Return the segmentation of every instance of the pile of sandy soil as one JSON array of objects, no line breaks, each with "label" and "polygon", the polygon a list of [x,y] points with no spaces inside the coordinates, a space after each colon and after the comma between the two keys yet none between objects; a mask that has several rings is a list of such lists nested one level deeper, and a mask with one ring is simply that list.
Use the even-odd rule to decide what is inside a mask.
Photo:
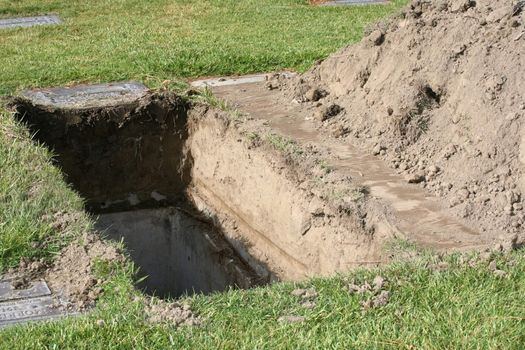
[{"label": "pile of sandy soil", "polygon": [[360,43],[340,50],[304,74],[293,78],[278,78],[281,89],[286,97],[313,109],[320,127],[332,132],[333,137],[338,137],[382,158],[412,183],[424,187],[431,193],[443,199],[443,205],[452,208],[452,212],[482,233],[507,236],[522,233],[525,229],[525,87],[525,2],[505,0],[415,0],[400,13],[386,22],[376,25]]}]

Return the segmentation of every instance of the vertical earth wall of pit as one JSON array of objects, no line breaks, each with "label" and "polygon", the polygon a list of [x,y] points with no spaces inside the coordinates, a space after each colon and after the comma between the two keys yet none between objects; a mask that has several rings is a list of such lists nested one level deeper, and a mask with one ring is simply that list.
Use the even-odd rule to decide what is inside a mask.
[{"label": "vertical earth wall of pit", "polygon": [[156,207],[180,201],[186,188],[190,181],[190,155],[185,150],[184,145],[188,136],[186,127],[188,106],[186,102],[173,94],[152,94],[130,103],[110,107],[78,109],[57,109],[33,105],[27,100],[17,101],[16,108],[20,117],[29,124],[37,140],[47,145],[56,155],[55,160],[64,173],[67,181],[86,199],[88,209],[96,213],[127,210],[131,207],[139,208]]}]

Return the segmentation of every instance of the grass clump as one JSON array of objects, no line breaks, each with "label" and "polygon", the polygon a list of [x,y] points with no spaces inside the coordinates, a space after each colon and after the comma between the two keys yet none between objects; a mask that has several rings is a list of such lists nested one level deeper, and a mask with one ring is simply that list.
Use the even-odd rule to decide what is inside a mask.
[{"label": "grass clump", "polygon": [[290,154],[296,156],[300,156],[303,152],[303,151],[296,141],[290,138],[278,134],[272,133],[268,133],[265,138],[268,143],[275,149],[281,152]]}]

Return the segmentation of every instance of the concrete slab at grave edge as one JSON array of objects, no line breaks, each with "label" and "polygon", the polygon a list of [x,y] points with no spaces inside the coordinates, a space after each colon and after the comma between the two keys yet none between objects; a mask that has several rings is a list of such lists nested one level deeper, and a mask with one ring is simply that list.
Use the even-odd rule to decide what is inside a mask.
[{"label": "concrete slab at grave edge", "polygon": [[0,328],[16,324],[34,321],[51,320],[74,314],[69,313],[61,307],[62,301],[52,294],[45,281],[38,281],[30,282],[21,287],[15,287],[14,280],[2,280],[0,283]]},{"label": "concrete slab at grave edge", "polygon": [[63,22],[61,20],[57,15],[48,15],[44,16],[21,17],[9,18],[0,19],[0,29],[7,29],[21,27],[29,27],[47,25],[57,25]]},{"label": "concrete slab at grave edge", "polygon": [[21,96],[31,101],[36,105],[54,108],[67,109],[80,109],[98,107],[107,107],[125,104],[132,102],[143,96],[149,90],[142,83],[136,82],[120,82],[118,83],[112,83],[89,85],[79,85],[71,87],[38,89],[22,91]]},{"label": "concrete slab at grave edge", "polygon": [[341,6],[364,5],[383,4],[387,4],[389,0],[332,0],[334,1],[329,1],[321,4],[321,6]]}]

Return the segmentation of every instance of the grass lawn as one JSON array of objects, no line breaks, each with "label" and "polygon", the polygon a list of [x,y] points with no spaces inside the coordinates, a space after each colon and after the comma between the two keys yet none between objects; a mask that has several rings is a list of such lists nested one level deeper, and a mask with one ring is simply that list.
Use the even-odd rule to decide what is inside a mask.
[{"label": "grass lawn", "polygon": [[341,47],[359,39],[365,26],[398,7],[407,0],[394,0],[390,6],[375,6],[324,8],[308,6],[305,0],[56,0],[1,0],[0,17],[59,13],[66,23],[62,26],[4,30],[0,32],[0,95],[31,86],[50,86],[78,81],[101,82],[135,79],[144,80],[152,86],[163,80],[181,77],[272,71],[286,68],[305,70],[314,62]]},{"label": "grass lawn", "polygon": [[[500,278],[488,269],[488,260],[474,260],[469,264],[455,256],[447,257],[448,267],[440,270],[433,267],[439,258],[426,255],[416,261],[394,264],[375,271],[357,271],[347,275],[304,282],[300,287],[314,287],[318,294],[314,309],[305,309],[290,292],[298,286],[282,283],[262,288],[185,298],[204,320],[203,326],[176,328],[166,324],[151,324],[145,320],[144,304],[135,297],[139,292],[133,289],[131,267],[100,262],[98,274],[107,281],[97,308],[86,316],[56,322],[14,327],[0,331],[0,349],[211,349],[215,348],[236,349],[333,349],[398,349],[488,348],[522,349],[525,344],[525,254],[519,251],[506,255],[494,254],[498,268],[508,274]],[[0,95],[12,94],[22,88],[73,83],[139,79],[154,87],[164,80],[185,77],[277,70],[287,68],[302,70],[339,47],[358,40],[366,24],[392,11],[407,1],[396,0],[389,6],[314,8],[299,0],[148,0],[0,0],[0,17],[49,13],[60,13],[65,21],[63,26],[0,30]],[[50,259],[71,238],[92,226],[86,214],[73,224],[58,232],[48,218],[59,211],[82,211],[82,200],[64,183],[60,171],[52,165],[50,152],[31,141],[31,135],[0,107],[0,272],[17,265],[21,257]],[[349,293],[347,284],[372,280],[378,274],[386,277],[391,299],[385,306],[364,311],[361,305],[370,295]],[[305,316],[304,323],[279,323],[279,317],[287,315]]]}]

